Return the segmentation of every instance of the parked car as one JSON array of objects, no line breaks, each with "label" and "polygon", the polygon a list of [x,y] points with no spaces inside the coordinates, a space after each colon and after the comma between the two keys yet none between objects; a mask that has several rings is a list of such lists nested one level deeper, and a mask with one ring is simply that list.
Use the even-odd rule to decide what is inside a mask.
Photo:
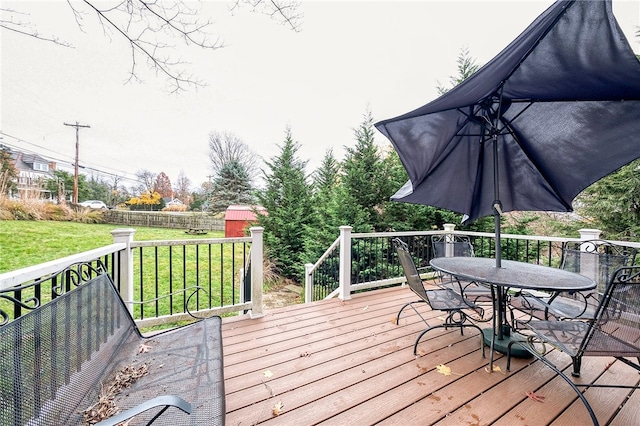
[{"label": "parked car", "polygon": [[79,203],[79,205],[93,209],[107,209],[107,207],[105,203],[99,200],[86,200],[86,201]]}]

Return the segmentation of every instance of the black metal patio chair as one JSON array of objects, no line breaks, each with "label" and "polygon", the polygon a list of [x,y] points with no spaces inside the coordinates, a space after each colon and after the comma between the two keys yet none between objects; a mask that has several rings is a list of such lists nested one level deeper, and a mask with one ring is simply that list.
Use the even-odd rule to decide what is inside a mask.
[{"label": "black metal patio chair", "polygon": [[[393,242],[407,281],[409,287],[419,298],[419,300],[409,302],[402,306],[396,317],[396,324],[399,324],[401,314],[405,308],[410,307],[417,313],[427,326],[427,328],[419,334],[414,345],[414,355],[417,355],[417,347],[420,340],[428,331],[439,328],[459,327],[462,336],[464,328],[469,327],[475,328],[480,332],[482,355],[485,356],[484,344],[482,336],[482,330],[470,320],[470,318],[464,310],[475,309],[479,308],[471,301],[466,299],[458,293],[448,288],[442,288],[430,290],[425,289],[423,282],[415,265],[414,261],[409,252],[406,243],[396,238]],[[431,326],[427,321],[413,305],[417,303],[427,303],[434,310],[442,311],[447,313],[445,321],[441,324]]]},{"label": "black metal patio chair", "polygon": [[[514,342],[509,345],[509,349],[515,344],[520,345],[550,368],[567,382],[577,394],[589,412],[595,426],[599,423],[587,400],[578,387],[597,387],[632,388],[637,389],[640,385],[638,381],[632,386],[575,383],[546,357],[546,345],[551,346],[569,355],[573,362],[572,376],[579,376],[583,357],[600,356],[612,357],[632,367],[640,372],[640,266],[620,268],[615,272],[600,299],[593,318],[585,320],[554,320],[550,321],[534,320],[524,325],[533,334],[524,342]],[[507,372],[510,368],[511,354],[510,350],[507,359]],[[636,358],[635,363],[628,358]]]},{"label": "black metal patio chair", "polygon": [[[432,235],[431,240],[434,258],[445,257],[447,254],[447,247],[450,247],[451,255],[459,257],[475,257],[475,253],[474,248],[469,237],[464,235],[452,234],[441,235]],[[464,297],[472,301],[476,304],[480,304],[484,306],[493,304],[493,296],[490,287],[482,283],[473,282],[462,282],[457,278],[450,275],[440,274],[441,287],[450,288],[456,291],[460,288]],[[490,316],[485,316],[483,311],[479,318],[475,316],[474,320],[479,321],[486,321],[490,320]]]},{"label": "black metal patio chair", "polygon": [[[561,264],[562,269],[588,276],[596,281],[597,285],[595,289],[583,292],[562,293],[543,297],[539,294],[533,295],[525,292],[510,299],[510,307],[527,313],[529,319],[535,318],[542,319],[593,318],[601,297],[616,270],[621,267],[634,265],[637,250],[635,248],[612,243],[604,240],[589,240],[585,241],[566,242],[563,246],[563,252]],[[527,318],[517,321],[523,323]],[[520,328],[519,324],[515,323],[516,328]]]}]

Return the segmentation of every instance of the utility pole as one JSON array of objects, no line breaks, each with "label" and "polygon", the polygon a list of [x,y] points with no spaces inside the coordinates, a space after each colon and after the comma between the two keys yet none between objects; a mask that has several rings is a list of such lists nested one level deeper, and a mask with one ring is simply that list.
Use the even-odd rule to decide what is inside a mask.
[{"label": "utility pole", "polygon": [[77,204],[78,202],[78,176],[79,146],[79,128],[90,128],[90,125],[80,125],[77,120],[75,124],[62,123],[67,126],[75,127],[76,131],[75,156],[74,180],[73,197],[73,202]]}]

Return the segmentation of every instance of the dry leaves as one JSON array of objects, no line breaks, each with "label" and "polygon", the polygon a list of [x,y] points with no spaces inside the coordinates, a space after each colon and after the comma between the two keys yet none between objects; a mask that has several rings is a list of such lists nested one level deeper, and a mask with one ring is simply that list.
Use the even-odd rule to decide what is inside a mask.
[{"label": "dry leaves", "polygon": [[451,369],[447,366],[443,364],[440,364],[436,366],[436,368],[437,372],[446,376],[450,376],[452,374]]},{"label": "dry leaves", "polygon": [[138,354],[145,353],[147,353],[151,348],[152,347],[146,344],[142,343],[142,345],[141,343],[138,350]]},{"label": "dry leaves", "polygon": [[[493,365],[492,371],[495,372],[500,372],[502,371],[500,367],[497,365]],[[485,367],[485,371],[489,373],[489,367]]]},{"label": "dry leaves", "polygon": [[545,397],[543,396],[538,395],[534,392],[533,391],[529,391],[524,394],[528,397],[528,398],[538,402],[544,402]]},{"label": "dry leaves", "polygon": [[263,372],[263,376],[268,379],[269,377],[270,379],[273,375],[273,374],[270,370],[267,370]]},{"label": "dry leaves", "polygon": [[278,403],[276,403],[272,409],[272,412],[274,416],[277,416],[281,414],[283,410],[283,404],[280,400]]},{"label": "dry leaves", "polygon": [[84,421],[88,424],[94,424],[113,416],[119,412],[118,407],[114,404],[114,399],[123,389],[128,388],[140,378],[148,373],[148,364],[144,363],[137,366],[133,364],[126,366],[116,374],[107,386],[103,386],[97,403],[87,408],[83,413]]}]

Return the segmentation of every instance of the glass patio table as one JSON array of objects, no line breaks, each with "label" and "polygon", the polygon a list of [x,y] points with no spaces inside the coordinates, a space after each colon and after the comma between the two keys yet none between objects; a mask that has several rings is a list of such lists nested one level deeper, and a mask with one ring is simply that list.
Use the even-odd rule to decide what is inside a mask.
[{"label": "glass patio table", "polygon": [[[494,327],[483,330],[485,343],[491,347],[491,372],[493,368],[493,358],[494,350],[503,353],[507,353],[509,341],[520,340],[517,336],[512,336],[509,324],[506,320],[506,313],[507,293],[508,289],[525,289],[552,292],[582,291],[596,288],[595,280],[582,275],[556,268],[516,261],[502,260],[500,269],[496,267],[496,260],[492,258],[466,257],[443,257],[431,259],[430,264],[434,269],[458,278],[490,285],[493,289],[492,293],[497,295],[494,299]],[[512,350],[512,356],[527,357],[531,355],[525,349],[519,350],[515,346]]]}]

